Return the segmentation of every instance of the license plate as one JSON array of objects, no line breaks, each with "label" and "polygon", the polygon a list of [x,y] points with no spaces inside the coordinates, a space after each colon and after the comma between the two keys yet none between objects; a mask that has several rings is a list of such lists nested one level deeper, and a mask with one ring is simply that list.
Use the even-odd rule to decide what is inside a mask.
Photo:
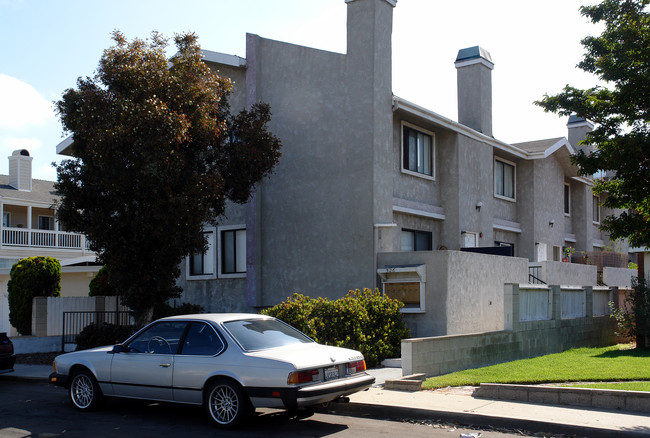
[{"label": "license plate", "polygon": [[325,380],[327,381],[337,379],[339,378],[339,371],[338,366],[332,366],[334,367],[326,368],[325,367],[324,372]]}]

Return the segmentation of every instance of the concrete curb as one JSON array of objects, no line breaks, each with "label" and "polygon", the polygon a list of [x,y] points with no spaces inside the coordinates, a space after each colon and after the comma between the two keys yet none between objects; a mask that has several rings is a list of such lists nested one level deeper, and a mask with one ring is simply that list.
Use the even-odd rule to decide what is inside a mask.
[{"label": "concrete curb", "polygon": [[[494,429],[507,429],[524,430],[528,432],[594,438],[629,437],[647,437],[647,431],[628,430],[616,430],[604,429],[528,419],[521,419],[465,412],[457,412],[389,405],[382,405],[359,403],[355,403],[331,405],[327,408],[318,408],[317,412],[325,414],[353,416],[364,418],[370,417],[379,419],[400,420],[407,419],[453,423],[460,425],[468,425],[476,427]],[[535,406],[530,404],[532,410]]]},{"label": "concrete curb", "polygon": [[650,392],[612,390],[526,385],[488,384],[482,383],[472,396],[477,398],[499,400],[507,400],[524,402],[587,407],[599,409],[607,409],[650,413]]}]

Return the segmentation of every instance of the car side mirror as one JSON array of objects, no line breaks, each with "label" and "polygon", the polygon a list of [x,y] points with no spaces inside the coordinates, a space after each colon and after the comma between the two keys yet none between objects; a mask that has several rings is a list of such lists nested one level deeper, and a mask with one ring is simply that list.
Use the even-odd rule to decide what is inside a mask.
[{"label": "car side mirror", "polygon": [[115,344],[112,350],[112,353],[120,353],[124,351],[125,351],[123,344]]}]

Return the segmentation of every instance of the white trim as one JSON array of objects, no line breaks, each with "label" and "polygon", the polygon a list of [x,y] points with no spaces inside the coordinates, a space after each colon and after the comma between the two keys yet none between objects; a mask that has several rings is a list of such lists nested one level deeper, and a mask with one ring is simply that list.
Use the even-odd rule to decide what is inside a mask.
[{"label": "white trim", "polygon": [[[601,221],[601,217],[600,200],[600,196],[598,195],[592,194],[592,223],[595,225],[600,225]],[[593,220],[594,214],[594,200],[597,199],[596,205],[595,206],[597,210],[597,220]]]},{"label": "white trim", "polygon": [[405,207],[397,206],[393,205],[392,209],[395,212],[403,213],[412,215],[417,216],[429,218],[439,220],[444,220],[446,219],[444,214],[429,212]]},{"label": "white trim", "polygon": [[480,64],[486,67],[491,70],[495,69],[494,68],[494,63],[485,59],[481,57],[477,57],[468,59],[458,61],[454,63],[455,68],[460,68],[471,65]]},{"label": "white trim", "polygon": [[393,111],[400,109],[408,113],[416,116],[462,135],[463,135],[491,146],[498,150],[514,155],[519,158],[528,158],[528,154],[523,150],[501,141],[495,139],[459,123],[413,103],[403,99],[397,96],[393,96]]},{"label": "white trim", "polygon": [[201,50],[201,54],[203,55],[203,61],[206,61],[236,67],[246,67],[246,59],[235,55],[231,55],[219,52],[212,51],[208,50]]},{"label": "white trim", "polygon": [[[517,198],[517,165],[513,162],[505,159],[498,156],[494,155],[492,170],[493,170],[493,189],[494,197],[500,199],[512,202],[516,202]],[[513,167],[513,197],[511,198],[503,195],[497,194],[495,167],[497,161],[507,164]]]},{"label": "white trim", "polygon": [[493,229],[503,231],[518,233],[522,232],[521,228],[513,227],[494,223],[493,225]]},{"label": "white trim", "polygon": [[[396,6],[397,0],[384,0],[388,3],[393,7],[395,7]],[[351,3],[357,0],[345,0],[345,3]]]},{"label": "white trim", "polygon": [[[436,140],[435,133],[412,123],[402,120],[400,127],[400,142],[401,146],[400,151],[400,169],[402,173],[436,182],[436,169],[437,165],[436,154]],[[432,175],[429,175],[408,169],[405,168],[404,163],[404,128],[405,126],[415,131],[431,136],[431,167]]]},{"label": "white trim", "polygon": [[593,244],[592,246],[596,248],[600,248],[604,247],[604,241],[599,239],[595,239],[593,240]]},{"label": "white trim", "polygon": [[566,235],[564,239],[566,241],[564,242],[576,243],[577,241],[575,235]]},{"label": "white trim", "polygon": [[68,155],[72,155],[68,153],[64,153],[73,143],[73,137],[74,136],[70,135],[56,145],[56,153],[59,154],[64,155]]},{"label": "white trim", "polygon": [[[564,183],[564,187],[568,187],[569,188],[568,193],[568,207],[569,211],[567,213],[565,210],[564,215],[566,217],[570,217],[571,215],[571,187],[569,183],[565,182]],[[563,192],[563,211],[564,209],[564,190]]]},{"label": "white trim", "polygon": [[219,226],[217,229],[217,264],[218,278],[225,279],[246,278],[247,274],[246,271],[242,272],[234,273],[222,273],[222,234],[224,231],[241,230],[246,231],[246,224],[237,224],[235,225],[229,225]]},{"label": "white trim", "polygon": [[[192,253],[186,257],[186,281],[205,280],[212,280],[217,278],[217,272],[215,264],[216,256],[215,258],[213,254],[212,269],[212,273],[197,275],[191,275],[190,264],[190,258],[192,257]],[[208,242],[208,247],[206,253],[211,251],[215,255],[219,249],[215,247],[216,243],[216,227],[204,227],[203,230],[204,233],[212,233],[213,237],[212,242]]]}]

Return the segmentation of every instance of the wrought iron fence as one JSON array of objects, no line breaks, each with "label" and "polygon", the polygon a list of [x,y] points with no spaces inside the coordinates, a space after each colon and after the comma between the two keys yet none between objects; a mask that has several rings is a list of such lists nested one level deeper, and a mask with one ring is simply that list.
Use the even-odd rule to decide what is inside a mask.
[{"label": "wrought iron fence", "polygon": [[75,344],[77,335],[86,327],[93,324],[99,325],[104,323],[118,325],[130,325],[133,323],[131,313],[126,310],[118,310],[116,311],[69,311],[63,312],[63,319],[62,338],[61,351],[65,351],[65,344]]}]

